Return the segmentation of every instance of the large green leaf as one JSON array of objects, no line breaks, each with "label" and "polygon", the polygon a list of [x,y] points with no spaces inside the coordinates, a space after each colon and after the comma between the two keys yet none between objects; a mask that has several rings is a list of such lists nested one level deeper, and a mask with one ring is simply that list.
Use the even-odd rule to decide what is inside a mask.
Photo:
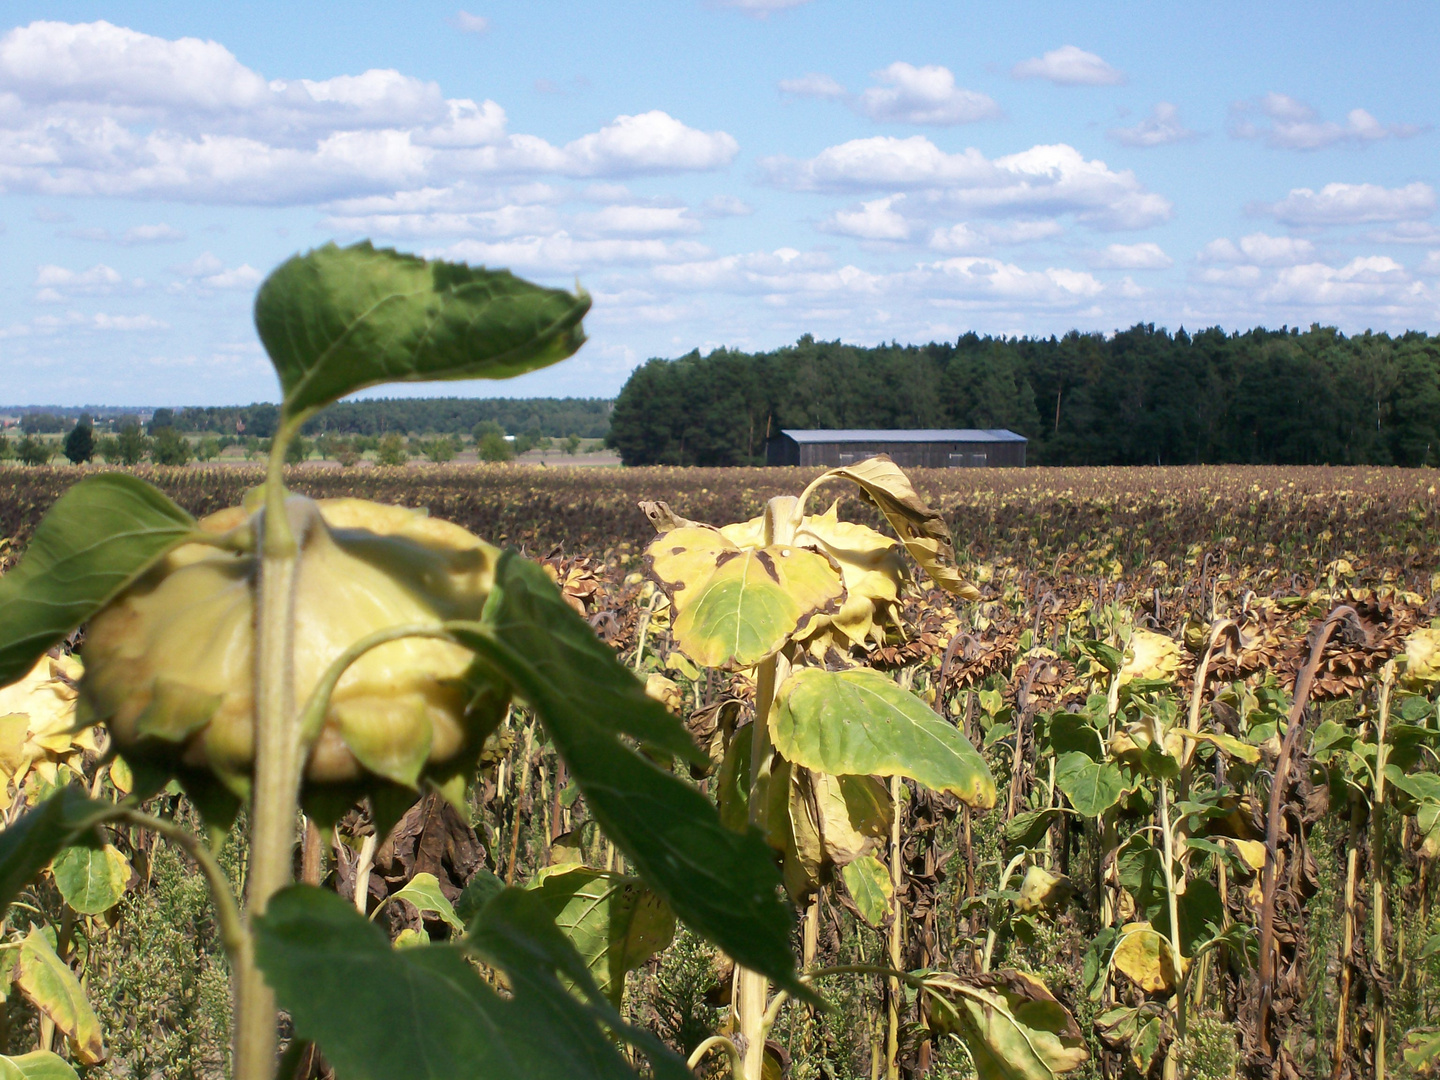
[{"label": "large green leaf", "polygon": [[93,826],[120,813],[120,809],[113,804],[91,800],[78,788],[67,787],[22,816],[0,834],[0,915],[4,912],[22,889],[37,877],[59,852]]},{"label": "large green leaf", "polygon": [[1051,807],[1019,813],[1007,823],[1003,831],[1004,842],[1008,849],[1026,849],[1038,846],[1053,824],[1059,819],[1061,812],[1059,808]]},{"label": "large green leaf", "polygon": [[41,928],[35,926],[21,943],[14,984],[38,1010],[54,1022],[56,1030],[64,1035],[77,1059],[85,1064],[98,1064],[105,1056],[100,1023],[87,999],[83,988],[71,969],[55,952]]},{"label": "large green leaf", "polygon": [[534,900],[540,904],[579,953],[599,989],[618,1008],[626,975],[670,943],[675,933],[675,916],[663,900],[638,879],[575,864],[545,868],[531,888]]},{"label": "large green leaf", "polygon": [[290,1012],[297,1036],[317,1043],[340,1075],[349,1080],[634,1080],[635,1075],[597,1023],[602,1015],[564,990],[546,958],[549,950],[514,946],[502,956],[487,955],[505,974],[512,992],[508,999],[491,990],[458,944],[393,950],[382,931],[334,893],[307,886],[292,886],[278,893],[255,923],[256,958],[281,1006]]},{"label": "large green leaf", "polygon": [[361,388],[384,383],[469,378],[507,378],[566,359],[585,342],[580,322],[591,304],[588,296],[535,286],[506,272],[424,259],[374,247],[367,241],[344,249],[331,244],[284,262],[261,286],[254,305],[257,330],[280,377],[288,416],[314,409]]},{"label": "large green leaf", "polygon": [[37,1050],[26,1054],[14,1057],[0,1055],[0,1080],[78,1080],[78,1074],[64,1059],[48,1051]]},{"label": "large green leaf", "polygon": [[[576,1001],[557,979],[557,975],[569,981],[588,1005],[591,1016],[648,1057],[655,1080],[694,1080],[686,1066],[661,1041],[644,1028],[628,1025],[594,982],[585,961],[553,921],[547,900],[536,892],[509,888],[492,898],[472,924],[465,939],[465,947],[487,963],[506,971],[515,999],[525,1002],[535,1013],[550,1012],[558,1024],[573,1015]],[[584,1044],[594,1029],[586,1027],[577,1042]]]},{"label": "large green leaf", "polygon": [[972,808],[989,809],[995,802],[995,783],[985,762],[963,733],[885,675],[868,668],[837,672],[808,668],[796,671],[779,689],[769,725],[776,748],[790,761],[834,775],[903,775],[937,791],[951,792]]},{"label": "large green leaf", "polygon": [[1116,863],[1119,883],[1132,895],[1138,915],[1146,919],[1154,919],[1160,911],[1168,906],[1163,863],[1163,852],[1151,839],[1148,833],[1138,833],[1131,836],[1116,852]]},{"label": "large green leaf", "polygon": [[66,903],[79,914],[99,915],[108,910],[122,899],[132,868],[125,856],[113,845],[81,844],[65,848],[52,862],[52,871],[57,886]]},{"label": "large green leaf", "polygon": [[0,686],[10,684],[26,674],[43,654],[96,612],[165,553],[194,533],[196,524],[188,514],[151,485],[126,474],[108,473],[80,480],[68,489],[44,516],[18,565],[0,578]]},{"label": "large green leaf", "polygon": [[977,1080],[1049,1080],[1080,1067],[1089,1057],[1082,1032],[1071,1015],[1036,977],[1016,971],[1003,971],[997,974],[966,978],[942,971],[925,977],[925,986],[931,997],[931,1026],[939,1032],[956,1035],[964,1041],[975,1065]]},{"label": "large green leaf", "polygon": [[1056,762],[1055,783],[1069,799],[1075,810],[1087,817],[1096,817],[1115,805],[1130,788],[1120,768],[1112,763],[1096,761],[1082,751],[1069,751],[1058,755]]},{"label": "large green leaf", "polygon": [[692,743],[680,722],[644,693],[644,688],[564,600],[540,567],[508,552],[497,565],[496,583],[476,632],[455,634],[496,666],[536,710],[603,830],[676,914],[742,964],[807,997],[812,995],[796,980],[790,942],[792,918],[775,892],[780,878],[759,831],[734,832],[723,826],[714,806],[695,789],[628,746],[619,737],[627,734],[653,747],[707,765],[709,758]]}]

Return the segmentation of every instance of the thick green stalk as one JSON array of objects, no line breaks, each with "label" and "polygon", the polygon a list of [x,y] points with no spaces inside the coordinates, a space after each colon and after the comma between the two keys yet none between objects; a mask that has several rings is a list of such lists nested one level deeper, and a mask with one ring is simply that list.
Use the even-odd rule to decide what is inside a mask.
[{"label": "thick green stalk", "polygon": [[[771,763],[773,750],[768,721],[776,690],[789,674],[790,662],[780,654],[761,662],[756,671],[756,699],[751,752],[751,783],[748,808],[751,823],[765,831]],[[764,1056],[764,1024],[769,988],[766,976],[737,966],[733,994],[736,1028],[743,1041],[744,1080],[762,1080]],[[771,499],[765,509],[764,545],[792,543],[794,539],[798,500],[782,496]]]},{"label": "thick green stalk", "polygon": [[[894,904],[888,938],[888,961],[893,969],[900,970],[903,950],[903,909],[900,904],[901,888],[903,884],[902,825],[904,814],[901,799],[901,781],[899,775],[891,777],[890,793],[894,811],[890,844],[891,881]],[[898,1054],[901,990],[899,982],[891,976],[888,986],[886,1056],[886,1080],[899,1080]]]},{"label": "thick green stalk", "polygon": [[[1393,662],[1385,667],[1381,688],[1377,720],[1376,743],[1377,747],[1371,818],[1372,926],[1371,961],[1377,973],[1383,974],[1386,967],[1384,941],[1384,886],[1383,861],[1385,774],[1388,757],[1387,733],[1391,693],[1394,683],[1395,673]],[[1372,985],[1374,1025],[1374,1080],[1384,1080],[1386,1072],[1386,1011],[1378,979]]]},{"label": "thick green stalk", "polygon": [[[293,432],[283,427],[273,442],[259,548],[262,554],[255,614],[255,770],[251,809],[251,829],[246,901],[247,922],[263,912],[271,896],[291,881],[299,787],[303,763],[301,726],[296,715],[293,675],[294,639],[294,600],[300,545],[285,511],[281,474],[286,445]],[[236,1009],[234,1035],[234,1080],[272,1080],[276,1066],[277,1012],[273,993],[247,953],[234,974]]]},{"label": "thick green stalk", "polygon": [[[757,827],[765,830],[771,758],[773,750],[768,727],[768,718],[779,676],[777,669],[783,661],[777,656],[760,664],[757,674],[756,707],[752,738],[751,781],[749,800],[749,821]],[[737,1032],[743,1037],[744,1080],[762,1080],[764,1041],[762,1027],[769,989],[766,976],[737,965],[734,997]]]},{"label": "thick green stalk", "polygon": [[1175,968],[1176,985],[1172,1005],[1176,1020],[1177,1039],[1172,1042],[1164,1064],[1164,1080],[1175,1080],[1178,1075],[1178,1049],[1186,1034],[1186,997],[1182,977],[1183,967],[1178,910],[1178,897],[1174,875],[1174,847],[1170,819],[1170,795],[1168,783],[1163,777],[1159,781],[1159,809],[1163,849],[1162,856],[1168,906],[1170,941]]},{"label": "thick green stalk", "polygon": [[1356,917],[1356,886],[1358,874],[1358,859],[1363,813],[1363,798],[1352,789],[1350,798],[1351,816],[1347,850],[1340,980],[1332,1070],[1332,1080],[1338,1080],[1343,1075],[1348,1035],[1348,1017],[1353,965],[1354,934]]}]

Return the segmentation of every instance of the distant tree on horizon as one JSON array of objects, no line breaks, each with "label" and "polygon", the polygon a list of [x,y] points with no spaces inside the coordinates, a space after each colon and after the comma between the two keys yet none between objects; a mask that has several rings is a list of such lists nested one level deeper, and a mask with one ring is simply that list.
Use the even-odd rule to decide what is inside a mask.
[{"label": "distant tree on horizon", "polygon": [[82,415],[66,437],[63,448],[64,455],[73,464],[78,465],[88,462],[93,459],[95,452],[95,442],[92,422],[88,415]]}]

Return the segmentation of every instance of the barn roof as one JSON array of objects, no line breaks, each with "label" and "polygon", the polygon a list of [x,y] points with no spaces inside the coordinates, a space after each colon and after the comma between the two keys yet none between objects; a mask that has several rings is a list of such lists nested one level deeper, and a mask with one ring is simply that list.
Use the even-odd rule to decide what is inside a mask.
[{"label": "barn roof", "polygon": [[973,443],[1028,442],[1025,437],[1005,429],[783,429],[780,433],[799,443],[837,443],[842,442],[893,443]]}]

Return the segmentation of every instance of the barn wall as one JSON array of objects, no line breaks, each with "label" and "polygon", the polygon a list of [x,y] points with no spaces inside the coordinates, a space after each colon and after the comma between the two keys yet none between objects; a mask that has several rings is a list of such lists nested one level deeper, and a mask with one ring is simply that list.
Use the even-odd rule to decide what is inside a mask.
[{"label": "barn wall", "polygon": [[877,454],[887,454],[901,467],[945,468],[950,467],[1018,467],[1024,465],[1025,444],[1016,442],[977,443],[973,442],[904,443],[880,442],[812,443],[796,444],[791,440],[782,440],[796,447],[798,461],[790,462],[809,467],[835,467],[854,463]]},{"label": "barn wall", "polygon": [[797,466],[802,463],[801,458],[800,446],[794,439],[782,435],[770,439],[767,444],[766,451],[766,466]]},{"label": "barn wall", "polygon": [[854,463],[877,454],[887,454],[901,467],[944,468],[951,467],[1021,467],[1025,465],[1026,443],[1018,441],[994,442],[932,442],[910,443],[871,441],[802,443],[783,435],[770,440],[767,446],[767,464],[773,466],[836,467]]}]

